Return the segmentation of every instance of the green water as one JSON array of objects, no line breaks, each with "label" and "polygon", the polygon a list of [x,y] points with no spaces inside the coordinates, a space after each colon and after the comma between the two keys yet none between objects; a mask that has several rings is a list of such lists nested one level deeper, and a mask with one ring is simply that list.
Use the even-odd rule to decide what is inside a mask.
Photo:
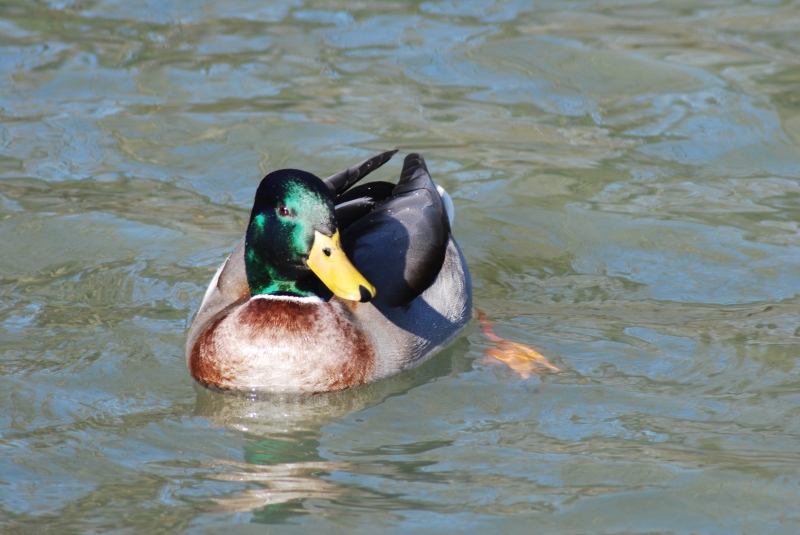
[{"label": "green water", "polygon": [[[136,533],[286,533],[793,534],[800,531],[800,181],[800,6],[797,2],[491,1],[173,1],[0,1],[0,532],[9,534]],[[301,400],[251,402],[210,393],[194,385],[183,359],[186,332],[211,276],[244,232],[256,185],[269,170],[294,166],[325,176],[391,147],[423,153],[434,178],[452,194],[457,212],[454,231],[472,270],[476,305],[488,313],[499,335],[537,348],[564,372],[525,379],[483,357],[491,344],[473,323],[453,345],[417,370],[356,391]],[[399,158],[375,174],[384,180],[399,175]]]}]

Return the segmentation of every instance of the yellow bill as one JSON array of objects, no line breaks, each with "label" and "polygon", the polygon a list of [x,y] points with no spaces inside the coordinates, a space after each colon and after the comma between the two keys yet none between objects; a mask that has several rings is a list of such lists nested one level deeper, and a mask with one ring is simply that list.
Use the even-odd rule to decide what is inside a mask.
[{"label": "yellow bill", "polygon": [[318,231],[316,231],[311,251],[306,262],[308,266],[331,291],[338,297],[349,300],[365,302],[376,296],[376,290],[355,268],[342,250],[338,229],[331,237],[326,236]]}]

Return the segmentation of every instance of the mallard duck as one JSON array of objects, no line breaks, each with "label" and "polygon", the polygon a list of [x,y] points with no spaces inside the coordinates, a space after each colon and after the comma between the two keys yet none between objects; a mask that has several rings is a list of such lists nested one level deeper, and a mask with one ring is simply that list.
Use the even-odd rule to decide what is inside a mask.
[{"label": "mallard duck", "polygon": [[447,194],[433,183],[423,158],[417,154],[407,155],[398,183],[374,182],[353,187],[356,182],[388,161],[397,151],[388,151],[323,180],[303,170],[283,169],[267,174],[258,188],[245,235],[214,275],[189,332],[186,351],[187,364],[193,377],[204,386],[227,391],[315,393],[337,391],[383,378],[420,364],[446,346],[468,322],[471,312],[472,288],[467,264],[451,233],[452,202]]}]

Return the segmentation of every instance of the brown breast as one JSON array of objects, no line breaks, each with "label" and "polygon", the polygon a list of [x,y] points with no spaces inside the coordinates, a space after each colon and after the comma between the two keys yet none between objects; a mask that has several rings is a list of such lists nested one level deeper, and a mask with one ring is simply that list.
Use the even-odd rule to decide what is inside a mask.
[{"label": "brown breast", "polygon": [[286,299],[256,298],[244,303],[210,324],[197,339],[190,354],[189,369],[194,378],[204,385],[225,389],[250,390],[275,390],[309,392],[336,391],[367,382],[372,375],[375,365],[375,353],[371,342],[351,315],[328,304]]}]

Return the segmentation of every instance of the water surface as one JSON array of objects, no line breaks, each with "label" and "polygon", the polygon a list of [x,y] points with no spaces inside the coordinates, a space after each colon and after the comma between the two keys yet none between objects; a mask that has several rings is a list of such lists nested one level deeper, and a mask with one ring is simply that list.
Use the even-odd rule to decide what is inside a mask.
[{"label": "water surface", "polygon": [[[466,532],[567,534],[586,533],[796,533],[800,527],[800,323],[797,292],[800,276],[800,6],[795,2],[635,1],[535,2],[221,1],[217,2],[13,1],[0,4],[0,525],[4,533],[363,533]],[[324,177],[390,147],[423,153],[435,180],[451,193],[458,211],[454,231],[472,270],[476,304],[495,321],[498,334],[538,349],[564,372],[525,379],[483,357],[491,344],[473,324],[446,350],[415,371],[351,392],[300,400],[247,401],[209,393],[194,385],[182,359],[186,331],[214,271],[242,235],[259,178],[278,167],[300,167]],[[392,161],[375,178],[394,179],[401,166]]]}]

